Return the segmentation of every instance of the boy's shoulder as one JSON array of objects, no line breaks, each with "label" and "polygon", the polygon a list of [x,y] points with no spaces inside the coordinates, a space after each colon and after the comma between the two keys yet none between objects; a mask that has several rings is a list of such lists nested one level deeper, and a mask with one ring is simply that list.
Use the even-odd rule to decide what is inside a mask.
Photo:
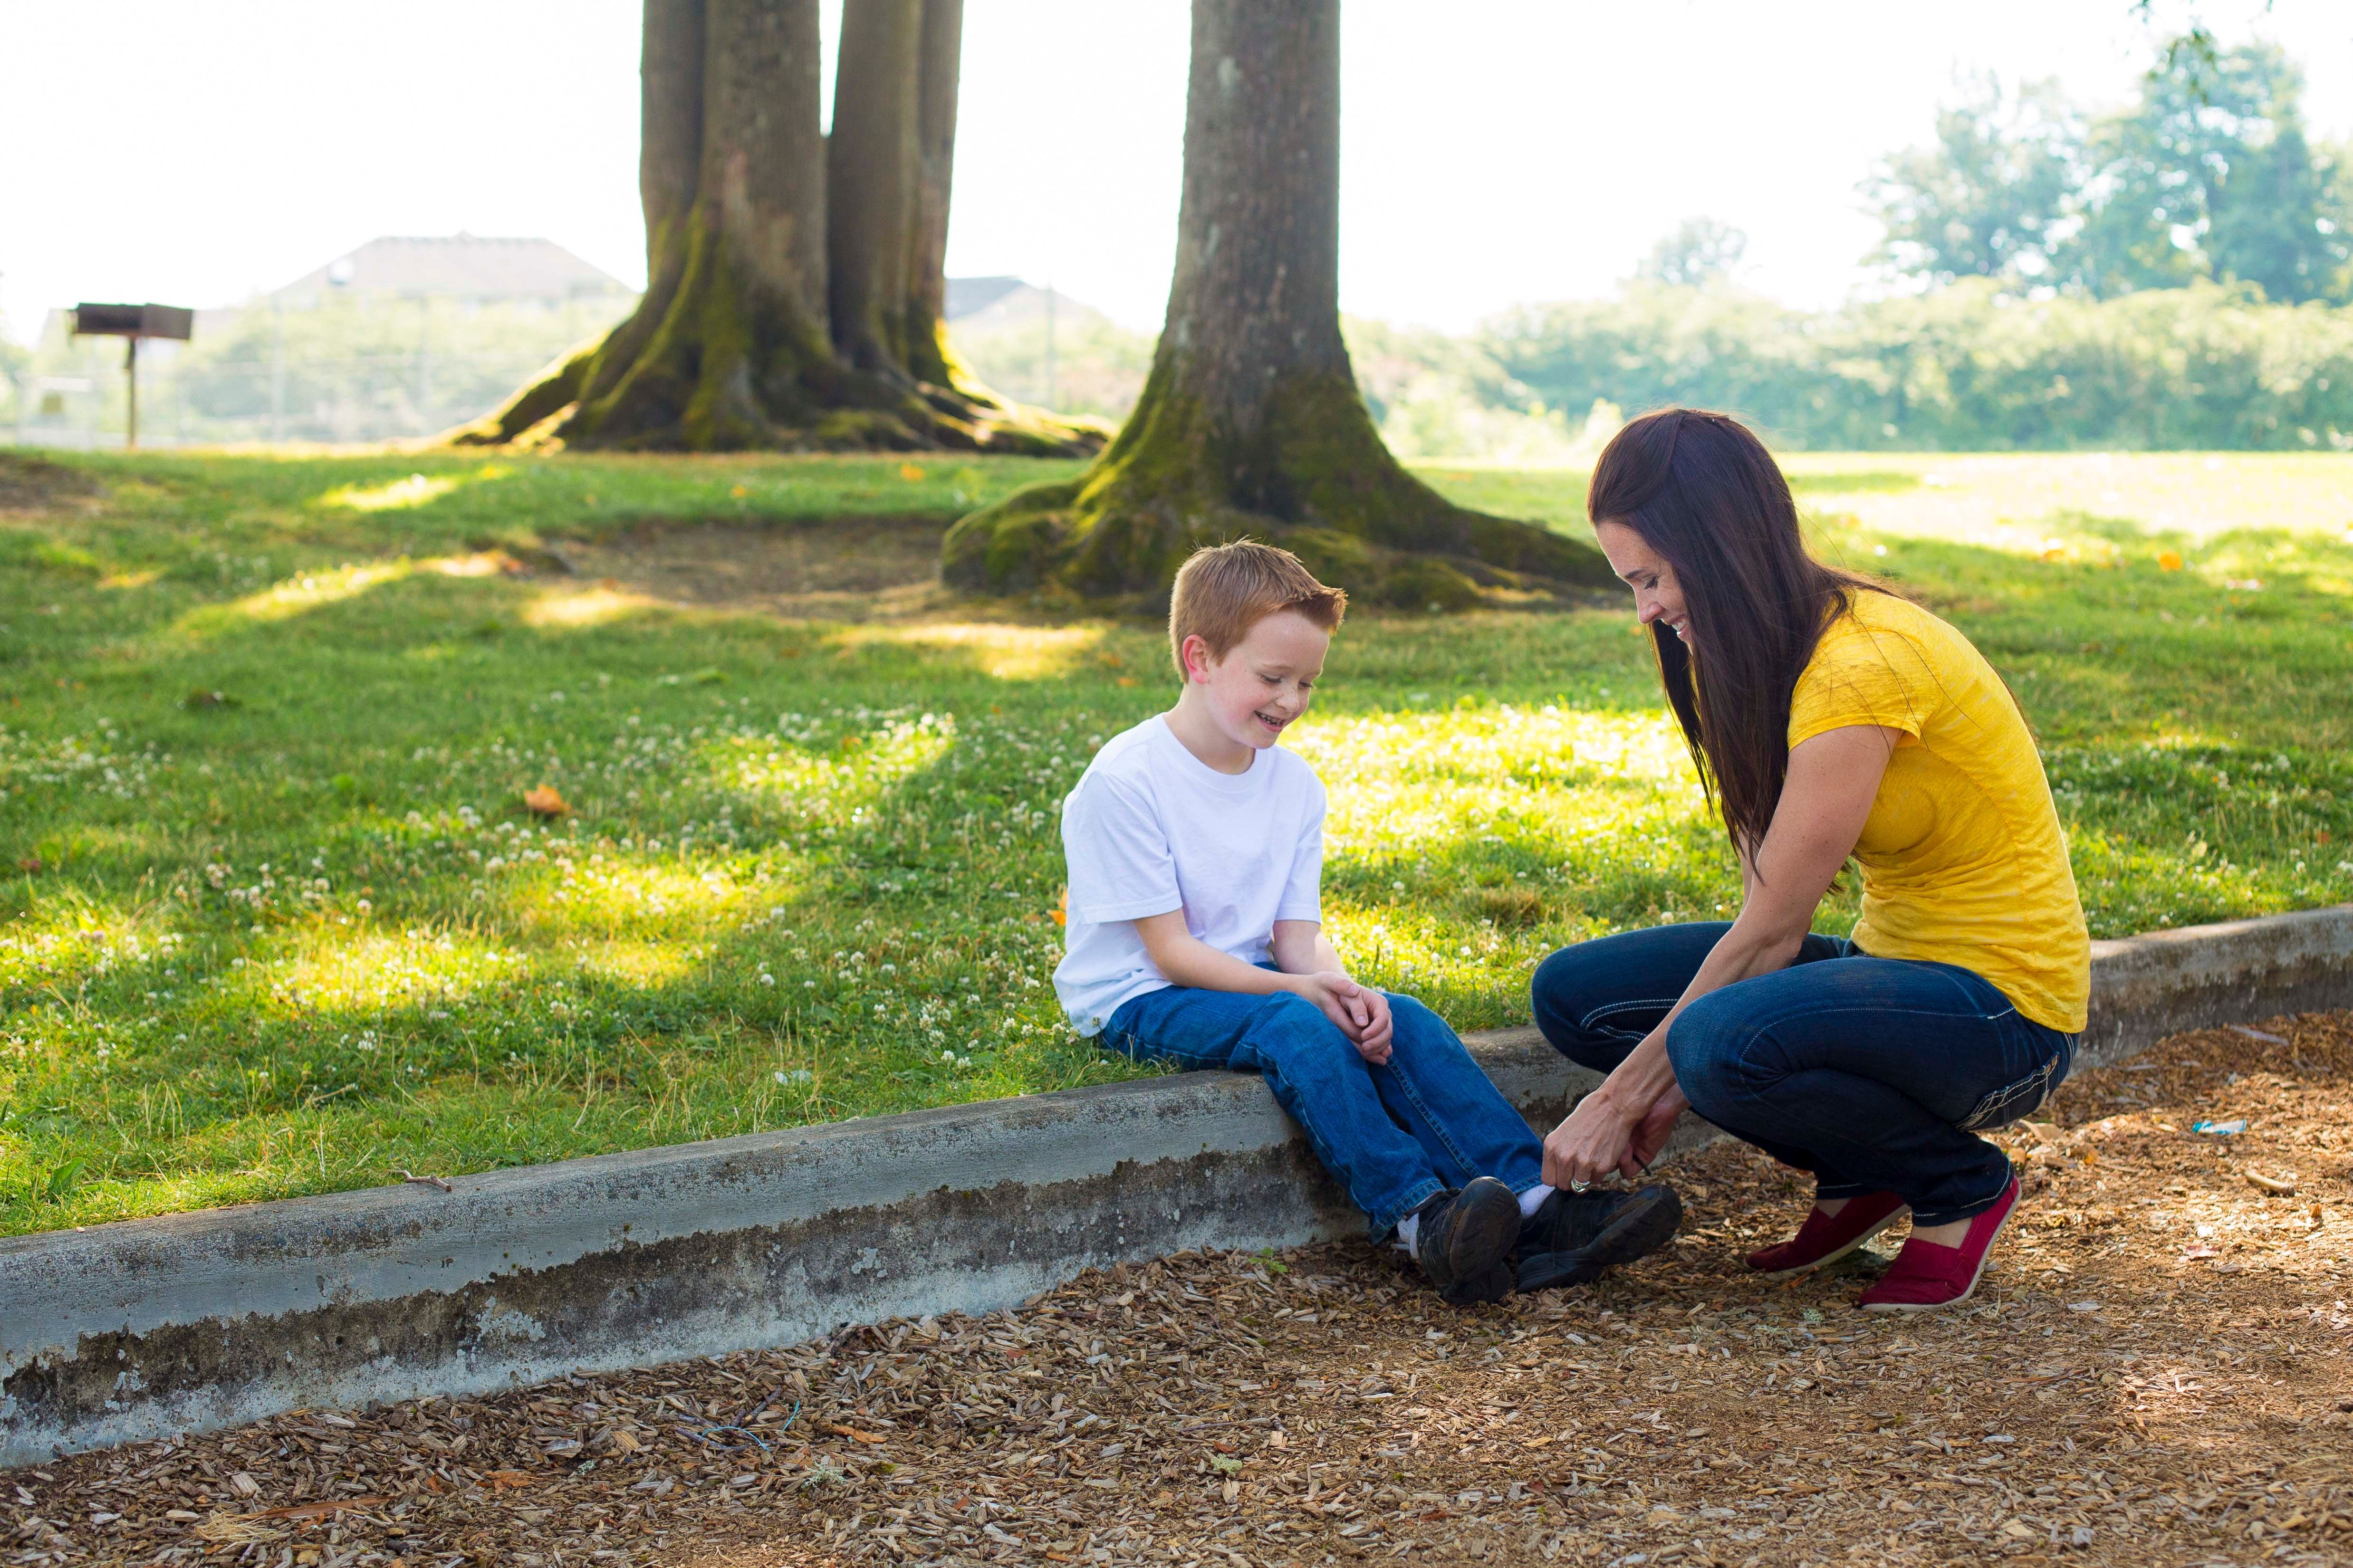
[{"label": "boy's shoulder", "polygon": [[[1124,786],[1155,795],[1172,784],[1181,785],[1190,772],[1181,743],[1167,728],[1164,715],[1156,715],[1107,740],[1087,766],[1073,791],[1074,795],[1094,784]],[[1262,754],[1264,764],[1271,767],[1276,785],[1320,795],[1324,787],[1312,764],[1287,747],[1274,746]]]},{"label": "boy's shoulder", "polygon": [[1153,750],[1160,736],[1167,734],[1160,715],[1156,715],[1107,740],[1099,749],[1082,775],[1081,785],[1097,777],[1140,781],[1154,771]]}]

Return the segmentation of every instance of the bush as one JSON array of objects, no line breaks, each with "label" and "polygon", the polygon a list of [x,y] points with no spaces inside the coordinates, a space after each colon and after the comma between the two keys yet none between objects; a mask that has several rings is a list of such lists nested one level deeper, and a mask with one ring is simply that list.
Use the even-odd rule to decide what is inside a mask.
[{"label": "bush", "polygon": [[1605,398],[1633,411],[1675,402],[1724,408],[1757,422],[1779,444],[1794,447],[1955,449],[2120,448],[2353,449],[2353,307],[2265,304],[2257,290],[2204,283],[2096,300],[2073,296],[2023,300],[1988,279],[1967,279],[1943,289],[1810,315],[1733,289],[1630,284],[1615,299],[1521,308],[1488,324],[1478,341],[1509,381],[1553,407],[1583,407]]}]

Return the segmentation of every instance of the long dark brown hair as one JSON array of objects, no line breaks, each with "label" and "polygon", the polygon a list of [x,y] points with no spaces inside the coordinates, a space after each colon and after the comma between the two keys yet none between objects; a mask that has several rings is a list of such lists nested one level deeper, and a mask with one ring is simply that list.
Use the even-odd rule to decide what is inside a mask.
[{"label": "long dark brown hair", "polygon": [[1754,857],[1778,804],[1788,765],[1788,731],[1794,686],[1831,621],[1848,608],[1856,591],[1887,591],[1866,577],[1817,562],[1805,548],[1787,479],[1757,436],[1730,416],[1695,409],[1667,408],[1641,416],[1620,431],[1600,455],[1588,490],[1588,518],[1629,526],[1672,567],[1686,605],[1692,640],[1687,646],[1662,620],[1650,628],[1665,692],[1702,778],[1735,843]]}]

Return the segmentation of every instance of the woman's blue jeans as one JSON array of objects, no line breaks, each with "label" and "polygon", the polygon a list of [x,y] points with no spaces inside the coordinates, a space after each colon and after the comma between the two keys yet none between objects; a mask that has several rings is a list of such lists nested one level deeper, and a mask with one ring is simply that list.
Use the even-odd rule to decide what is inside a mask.
[{"label": "woman's blue jeans", "polygon": [[[1970,970],[1948,963],[1868,957],[1845,940],[1810,934],[1789,968],[1725,986],[1693,1003],[1670,1028],[1665,1045],[1679,1085],[1699,1116],[1791,1166],[1812,1172],[1824,1199],[1892,1191],[1912,1206],[1915,1226],[1928,1226],[1970,1217],[1993,1205],[2011,1177],[2007,1155],[1976,1134],[2033,1111],[2071,1069],[2077,1037],[2025,1018],[1999,989]],[[1572,1060],[1603,1073],[1614,1069],[1672,1008],[1728,925],[1698,921],[1628,932],[1565,948],[1544,961],[1532,982],[1535,1019],[1548,1040]]]},{"label": "woman's blue jeans", "polygon": [[1387,1240],[1399,1221],[1441,1190],[1458,1189],[1478,1176],[1493,1176],[1519,1193],[1542,1182],[1542,1144],[1440,1018],[1411,997],[1389,994],[1394,1026],[1390,1062],[1374,1067],[1314,1005],[1290,992],[1262,995],[1172,986],[1132,998],[1112,1014],[1100,1042],[1135,1059],[1169,1062],[1186,1068],[1260,1071],[1283,1110],[1305,1130],[1319,1161],[1341,1182],[1352,1201],[1369,1216],[1372,1239]]}]

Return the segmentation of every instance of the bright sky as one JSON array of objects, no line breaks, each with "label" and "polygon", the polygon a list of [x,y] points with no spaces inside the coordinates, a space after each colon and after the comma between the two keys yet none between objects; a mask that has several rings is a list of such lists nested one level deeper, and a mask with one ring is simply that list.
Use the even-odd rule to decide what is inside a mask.
[{"label": "bright sky", "polygon": [[[1342,307],[1356,314],[1461,329],[1514,302],[1602,294],[1683,216],[1705,213],[1749,232],[1753,285],[1797,304],[1826,305],[1871,279],[1859,259],[1877,237],[1853,190],[1879,155],[1928,139],[1936,105],[1968,69],[2059,78],[2081,101],[2117,102],[2191,0],[2158,0],[2148,22],[2126,0],[1974,0],[1965,6],[1862,0],[1347,0],[1344,34]],[[93,298],[214,306],[289,280],[379,234],[547,237],[636,286],[644,277],[636,173],[638,0],[405,0],[397,5],[248,0],[0,0],[0,308],[14,336],[30,339],[47,310]],[[1045,279],[1137,329],[1156,330],[1165,306],[1179,185],[1188,25],[1184,0],[968,0],[950,271]],[[2198,0],[2196,11],[2227,41],[2256,32],[2283,43],[2309,73],[2308,118],[2321,137],[2353,136],[2353,9],[2336,0]]]}]

